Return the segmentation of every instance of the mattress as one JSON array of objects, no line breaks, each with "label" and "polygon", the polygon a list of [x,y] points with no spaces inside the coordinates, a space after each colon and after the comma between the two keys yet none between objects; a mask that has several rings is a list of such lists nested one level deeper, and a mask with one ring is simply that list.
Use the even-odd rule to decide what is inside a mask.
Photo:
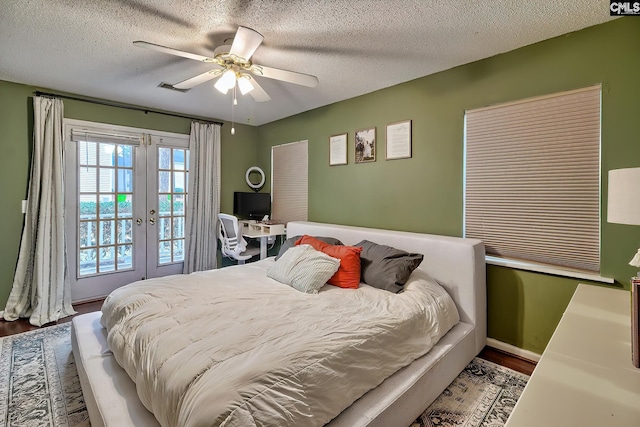
[{"label": "mattress", "polygon": [[341,289],[327,284],[317,295],[305,294],[267,277],[266,272],[274,263],[272,258],[248,265],[137,282],[114,291],[104,303],[102,321],[107,330],[108,343],[118,362],[135,382],[140,400],[164,426],[301,426],[323,426],[366,392],[380,384],[387,377],[427,352],[459,319],[456,307],[449,295],[420,269],[414,271],[401,294],[395,294],[362,284],[358,289]]}]

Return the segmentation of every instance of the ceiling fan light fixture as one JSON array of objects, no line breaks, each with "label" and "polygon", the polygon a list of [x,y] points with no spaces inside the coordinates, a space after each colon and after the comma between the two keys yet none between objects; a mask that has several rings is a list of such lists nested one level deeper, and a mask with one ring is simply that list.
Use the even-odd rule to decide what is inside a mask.
[{"label": "ceiling fan light fixture", "polygon": [[253,90],[254,88],[250,80],[250,77],[244,75],[239,78],[238,79],[238,86],[242,95],[245,95]]},{"label": "ceiling fan light fixture", "polygon": [[265,39],[259,32],[247,27],[239,26],[234,37],[224,41],[228,43],[232,39],[231,45],[226,44],[215,49],[212,57],[203,56],[143,41],[135,41],[133,45],[209,64],[211,69],[173,85],[172,89],[187,90],[201,84],[217,78],[214,87],[225,96],[233,88],[233,106],[237,102],[236,93],[239,88],[243,96],[249,92],[254,101],[261,103],[271,99],[253,75],[309,87],[318,86],[318,78],[307,74],[254,64],[251,57]]},{"label": "ceiling fan light fixture", "polygon": [[223,94],[227,94],[228,90],[234,87],[236,82],[236,72],[230,69],[227,69],[218,80],[215,84],[214,87]]},{"label": "ceiling fan light fixture", "polygon": [[220,83],[220,80],[218,80],[214,85],[215,88],[220,92],[225,95],[228,93],[229,89],[229,88]]}]

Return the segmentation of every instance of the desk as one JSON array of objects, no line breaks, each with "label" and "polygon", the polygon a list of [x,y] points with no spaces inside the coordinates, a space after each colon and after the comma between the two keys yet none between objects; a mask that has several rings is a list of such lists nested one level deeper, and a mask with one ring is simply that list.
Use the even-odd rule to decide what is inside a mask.
[{"label": "desk", "polygon": [[640,426],[640,370],[634,367],[631,359],[630,330],[631,326],[630,303],[630,292],[618,289],[579,284],[577,289],[549,343],[505,426],[510,427],[589,427],[593,426],[620,427]]},{"label": "desk", "polygon": [[243,237],[258,239],[260,240],[260,259],[263,259],[267,257],[267,252],[268,238],[286,234],[284,224],[267,224],[248,221],[239,221],[239,224]]}]

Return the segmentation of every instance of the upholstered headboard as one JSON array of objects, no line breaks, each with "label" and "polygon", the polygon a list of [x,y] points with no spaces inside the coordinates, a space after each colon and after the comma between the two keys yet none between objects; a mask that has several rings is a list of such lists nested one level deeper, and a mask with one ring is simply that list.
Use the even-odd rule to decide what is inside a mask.
[{"label": "upholstered headboard", "polygon": [[486,343],[486,286],[485,251],[483,243],[479,240],[406,232],[310,222],[288,222],[287,237],[305,234],[309,235],[334,237],[340,240],[346,245],[352,245],[364,239],[380,244],[383,244],[407,251],[420,253],[425,255],[420,267],[446,288],[456,303],[460,313],[461,321],[475,325],[476,335],[476,351],[480,351]]}]

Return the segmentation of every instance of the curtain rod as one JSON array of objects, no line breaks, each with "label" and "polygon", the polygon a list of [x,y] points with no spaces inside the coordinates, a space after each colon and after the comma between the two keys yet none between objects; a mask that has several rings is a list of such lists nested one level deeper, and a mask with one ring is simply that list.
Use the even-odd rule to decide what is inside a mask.
[{"label": "curtain rod", "polygon": [[72,96],[36,91],[35,90],[34,95],[39,96],[58,98],[78,101],[126,109],[144,112],[146,114],[150,113],[159,114],[186,119],[195,120],[202,122],[217,124],[223,126],[224,124],[219,121],[206,120],[188,116],[160,111],[156,111],[133,106],[115,103],[107,101],[103,101],[90,99],[86,99]]}]

